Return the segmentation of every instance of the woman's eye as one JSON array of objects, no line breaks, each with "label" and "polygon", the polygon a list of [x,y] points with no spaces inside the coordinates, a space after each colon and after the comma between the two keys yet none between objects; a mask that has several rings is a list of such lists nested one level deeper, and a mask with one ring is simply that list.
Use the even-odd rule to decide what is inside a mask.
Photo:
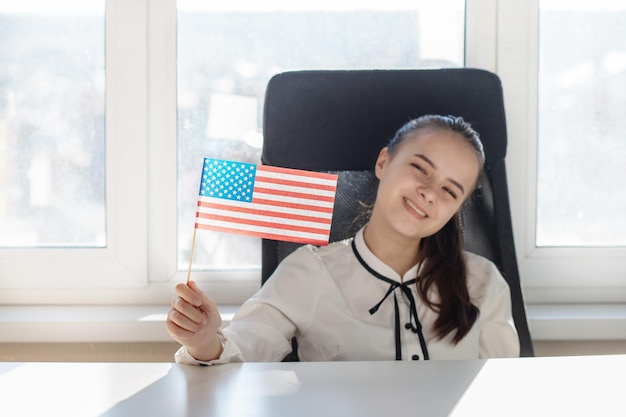
[{"label": "woman's eye", "polygon": [[412,164],[413,168],[414,167],[420,172],[425,174],[426,172],[426,171],[421,165],[417,164]]},{"label": "woman's eye", "polygon": [[443,190],[454,199],[456,200],[457,198],[457,194],[452,190],[450,188],[444,187]]}]

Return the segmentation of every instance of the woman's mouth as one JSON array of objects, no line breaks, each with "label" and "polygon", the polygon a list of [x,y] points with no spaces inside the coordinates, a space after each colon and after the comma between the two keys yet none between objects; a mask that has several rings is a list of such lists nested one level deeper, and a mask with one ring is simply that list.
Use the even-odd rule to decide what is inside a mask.
[{"label": "woman's mouth", "polygon": [[404,198],[404,200],[407,206],[413,210],[418,216],[423,217],[428,217],[427,213],[426,213],[416,206],[409,200],[406,198]]}]

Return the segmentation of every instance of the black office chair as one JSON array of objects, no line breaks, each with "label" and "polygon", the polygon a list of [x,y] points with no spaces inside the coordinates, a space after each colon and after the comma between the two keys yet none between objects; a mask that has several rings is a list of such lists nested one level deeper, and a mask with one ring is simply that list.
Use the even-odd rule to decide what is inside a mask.
[{"label": "black office chair", "polygon": [[[428,70],[373,70],[299,71],[283,73],[273,77],[267,86],[264,114],[264,141],[262,159],[263,164],[317,171],[330,171],[340,174],[330,240],[335,241],[352,236],[367,220],[367,208],[374,200],[377,181],[372,171],[379,151],[388,141],[399,127],[411,119],[427,114],[460,115],[481,135],[486,155],[485,169],[480,183],[462,213],[463,235],[466,249],[484,256],[494,262],[510,285],[514,319],[520,339],[522,356],[533,356],[534,352],[526,316],[514,246],[505,165],[507,134],[501,82],[495,74],[483,70],[463,68]],[[299,245],[271,240],[262,240],[262,282],[270,276],[280,261]]]}]

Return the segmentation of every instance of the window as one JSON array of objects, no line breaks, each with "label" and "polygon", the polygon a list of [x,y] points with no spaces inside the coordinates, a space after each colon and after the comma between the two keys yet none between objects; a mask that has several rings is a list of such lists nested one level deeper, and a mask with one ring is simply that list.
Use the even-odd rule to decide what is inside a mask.
[{"label": "window", "polygon": [[[85,3],[71,0],[51,2],[28,0],[14,4],[4,1],[0,7],[0,54],[3,64],[0,69],[0,171],[0,286],[5,289],[93,289],[135,287],[147,283],[146,216],[146,86],[145,73],[146,11],[135,2],[94,0]],[[73,295],[60,293],[59,298],[71,301]],[[55,297],[42,297],[50,303]]]},{"label": "window", "polygon": [[622,24],[626,18],[626,6],[613,2],[566,2],[558,0],[542,0],[540,4],[539,29],[537,175],[537,219],[536,246],[541,247],[599,247],[626,246],[626,223],[623,218],[626,207],[626,194],[622,193],[626,152],[626,122],[623,117],[626,111],[626,37]]},{"label": "window", "polygon": [[[507,164],[518,261],[528,302],[626,301],[626,252],[621,215],[624,205],[619,186],[622,149],[625,50],[620,24],[626,9],[607,0],[594,2],[543,0],[520,2],[481,0],[350,2],[237,1],[221,2],[183,0],[61,0],[52,2],[25,0],[0,5],[0,229],[0,293],[12,303],[32,304],[111,303],[168,303],[174,282],[183,281],[188,265],[201,162],[204,155],[259,163],[264,87],[273,73],[302,68],[406,68],[466,65],[496,71],[503,81],[509,138]],[[193,265],[194,279],[205,281],[214,299],[223,304],[242,302],[259,284],[260,245],[257,239],[199,231]]]},{"label": "window", "polygon": [[104,168],[104,83],[104,2],[92,2],[89,10],[73,9],[67,12],[43,11],[31,2],[19,2],[19,7],[4,5],[0,11],[0,83],[0,145],[2,149],[0,201],[0,247],[106,247]]},{"label": "window", "polygon": [[626,126],[618,115],[624,110],[623,91],[626,85],[624,59],[626,52],[622,28],[617,22],[624,17],[625,7],[610,1],[583,2],[578,1],[535,0],[527,3],[503,3],[499,9],[498,72],[503,80],[507,110],[509,138],[507,162],[518,261],[527,299],[531,302],[617,302],[626,299],[624,275],[626,268],[622,215],[625,202],[619,191],[619,179],[624,176],[620,155],[624,153],[622,136]]}]

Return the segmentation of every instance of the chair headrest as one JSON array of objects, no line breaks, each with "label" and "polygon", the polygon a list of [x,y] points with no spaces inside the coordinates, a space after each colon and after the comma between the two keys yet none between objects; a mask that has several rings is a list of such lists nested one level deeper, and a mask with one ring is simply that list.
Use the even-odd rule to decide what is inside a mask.
[{"label": "chair headrest", "polygon": [[345,170],[372,170],[379,151],[391,139],[398,128],[410,120],[425,114],[439,114],[461,116],[479,133],[486,149],[486,166],[505,157],[507,141],[501,82],[495,74],[479,69],[460,68],[431,70],[368,70],[294,71],[276,75],[269,82],[265,98],[264,117],[273,121],[271,126],[264,124],[264,145],[262,160],[266,164],[322,171]]}]

